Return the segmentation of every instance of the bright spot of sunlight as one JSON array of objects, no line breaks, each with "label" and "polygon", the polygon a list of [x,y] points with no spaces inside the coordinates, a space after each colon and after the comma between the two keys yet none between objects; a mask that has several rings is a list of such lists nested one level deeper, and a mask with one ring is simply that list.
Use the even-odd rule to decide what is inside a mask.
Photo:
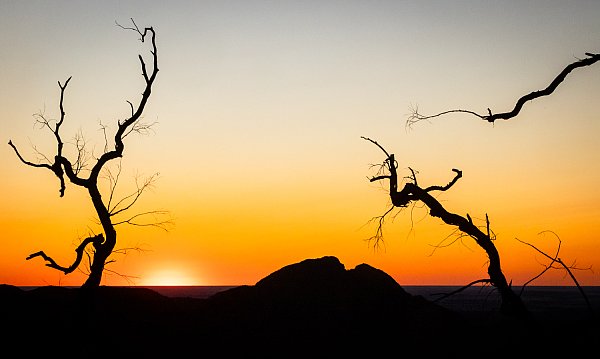
[{"label": "bright spot of sunlight", "polygon": [[143,285],[148,286],[183,286],[198,285],[197,279],[184,272],[180,270],[174,269],[162,269],[151,273],[143,279]]}]

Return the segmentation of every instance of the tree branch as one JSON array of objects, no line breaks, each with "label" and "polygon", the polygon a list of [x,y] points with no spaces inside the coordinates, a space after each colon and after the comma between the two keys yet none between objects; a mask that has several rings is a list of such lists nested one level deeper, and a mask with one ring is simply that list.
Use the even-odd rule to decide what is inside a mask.
[{"label": "tree branch", "polygon": [[465,285],[451,292],[443,294],[439,297],[434,300],[433,301],[433,302],[437,302],[457,294],[463,291],[476,284],[482,283],[491,284],[491,283],[490,279],[479,279]]},{"label": "tree branch", "polygon": [[103,234],[98,234],[98,235],[84,239],[80,245],[75,249],[76,254],[76,258],[74,262],[68,267],[64,267],[57,264],[55,260],[47,255],[42,251],[37,252],[30,255],[25,260],[29,260],[39,256],[43,258],[47,262],[46,266],[52,268],[59,270],[66,274],[73,272],[80,264],[84,254],[86,246],[91,243],[96,247],[101,244],[104,240]]},{"label": "tree branch", "polygon": [[379,175],[381,176],[376,176],[369,179],[371,183],[372,182],[373,182],[385,179],[390,179],[390,176],[388,175]]},{"label": "tree branch", "polygon": [[[114,216],[131,208],[138,200],[145,190],[151,187],[155,181],[158,174],[157,172],[151,176],[145,179],[141,185],[136,181],[136,191],[118,201],[112,208],[108,207],[109,212],[110,216]],[[117,182],[115,180],[114,185],[111,191],[111,200],[113,197],[113,191],[116,186]]]},{"label": "tree branch", "polygon": [[396,207],[392,205],[383,215],[374,217],[369,220],[369,222],[377,221],[378,223],[376,230],[376,233],[371,237],[367,239],[370,242],[374,242],[374,248],[375,248],[379,247],[382,242],[383,244],[383,240],[384,236],[383,233],[383,229],[386,217],[386,216]]},{"label": "tree branch", "polygon": [[539,233],[540,234],[549,233],[553,234],[556,238],[558,242],[557,249],[555,255],[551,256],[547,254],[532,244],[528,243],[516,238],[516,240],[532,248],[539,253],[550,260],[550,262],[539,274],[535,276],[524,284],[521,289],[521,294],[527,285],[540,277],[550,269],[558,269],[552,265],[557,262],[569,275],[577,287],[584,299],[590,312],[595,315],[593,308],[587,296],[574,275],[571,269],[581,269],[571,266],[567,266],[558,256],[560,251],[561,245],[561,240],[559,236],[555,233],[551,231],[544,231]]},{"label": "tree branch", "polygon": [[[133,27],[125,27],[116,23],[121,28],[134,31],[140,35],[140,41],[145,42],[147,35],[150,34],[152,50],[150,52],[152,55],[152,61],[151,72],[149,75],[147,70],[146,65],[141,55],[139,55],[143,77],[146,84],[140,102],[136,110],[129,101],[132,113],[130,117],[122,122],[118,122],[118,128],[115,134],[115,146],[114,150],[106,151],[98,160],[96,164],[92,169],[90,176],[92,178],[97,178],[103,166],[109,161],[118,157],[122,157],[124,149],[124,145],[123,140],[126,135],[132,131],[128,128],[134,124],[140,119],[151,93],[154,81],[159,70],[157,64],[158,60],[157,58],[156,35],[153,27],[148,27],[141,31],[133,19],[131,19]],[[143,127],[148,129],[148,126]]]},{"label": "tree branch", "polygon": [[25,160],[19,152],[15,145],[13,144],[11,140],[9,140],[8,144],[12,147],[17,156],[20,160],[23,163],[30,166],[40,168],[46,168],[50,170],[54,170],[50,164],[42,163],[35,163]]},{"label": "tree branch", "polygon": [[[443,186],[431,186],[423,190],[426,192],[435,191],[445,191],[452,187],[462,176],[462,171],[457,169],[452,169],[452,171],[456,173],[455,177],[446,185],[442,187]],[[416,185],[416,179],[414,184]]]},{"label": "tree branch", "polygon": [[[21,155],[14,144],[9,140],[9,144],[13,149],[19,158],[24,164],[35,167],[41,167],[49,169],[56,175],[60,182],[60,190],[59,188],[60,197],[63,197],[66,189],[64,175],[66,170],[67,175],[71,181],[78,184],[83,183],[82,179],[78,178],[76,172],[74,172],[70,163],[62,154],[64,144],[63,143],[59,131],[60,131],[60,127],[64,121],[66,114],[64,110],[64,94],[69,82],[72,77],[70,77],[65,81],[64,86],[59,80],[58,83],[60,90],[60,99],[59,101],[60,117],[53,130],[50,125],[50,121],[42,114],[38,114],[36,121],[51,130],[57,142],[57,152],[54,158],[54,163],[50,164],[36,164],[25,160]],[[63,166],[69,166],[64,168],[63,172]]]},{"label": "tree branch", "polygon": [[565,79],[569,73],[578,68],[590,66],[599,61],[600,61],[600,54],[586,53],[587,58],[581,59],[566,66],[554,79],[547,87],[541,90],[534,91],[527,94],[518,99],[513,109],[507,112],[497,113],[493,114],[489,107],[486,114],[482,114],[467,110],[457,109],[445,111],[432,115],[423,115],[418,112],[418,107],[412,110],[407,121],[408,126],[424,120],[431,119],[452,113],[465,113],[473,115],[481,119],[492,123],[498,120],[508,120],[517,116],[520,112],[525,103],[552,94],[555,90]]},{"label": "tree branch", "polygon": [[374,144],[378,147],[385,153],[386,157],[390,157],[390,155],[388,153],[378,142],[371,139],[367,137],[361,136],[361,138]]},{"label": "tree branch", "polygon": [[170,219],[159,221],[153,221],[148,223],[138,222],[137,220],[150,215],[155,216],[161,216],[170,214],[168,211],[161,211],[157,210],[155,211],[151,211],[140,213],[133,215],[126,219],[113,223],[114,227],[121,224],[127,224],[140,227],[156,227],[168,232],[170,227],[173,225],[173,221]]}]

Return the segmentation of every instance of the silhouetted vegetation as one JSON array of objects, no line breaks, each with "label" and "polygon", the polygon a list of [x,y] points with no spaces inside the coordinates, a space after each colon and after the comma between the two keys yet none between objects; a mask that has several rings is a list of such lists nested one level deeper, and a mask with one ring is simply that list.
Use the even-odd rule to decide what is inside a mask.
[{"label": "silhouetted vegetation", "polygon": [[[514,292],[502,271],[499,254],[494,244],[495,234],[491,228],[488,215],[485,216],[485,226],[479,227],[475,225],[469,214],[464,217],[448,211],[442,205],[430,192],[441,192],[449,190],[462,176],[462,170],[452,169],[456,176],[445,186],[438,186],[420,187],[417,181],[416,171],[409,167],[410,172],[402,189],[398,188],[397,164],[394,154],[390,154],[376,141],[366,137],[361,137],[378,147],[384,152],[386,159],[379,166],[378,175],[371,178],[371,182],[383,180],[389,180],[389,194],[393,205],[382,215],[374,218],[378,223],[375,234],[370,238],[377,246],[383,239],[383,227],[387,217],[396,208],[403,208],[420,201],[428,207],[430,216],[439,218],[449,225],[456,226],[460,232],[459,237],[467,236],[473,238],[478,245],[485,251],[489,259],[488,270],[489,278],[476,280],[457,290],[459,292],[471,286],[482,283],[494,286],[498,291],[502,299],[501,311],[506,314],[523,318],[529,317],[529,312],[519,297],[526,286],[550,269],[561,269],[565,270],[581,292],[590,311],[594,316],[594,311],[585,293],[573,273],[572,269],[581,269],[574,266],[568,266],[558,257],[560,250],[560,238],[556,254],[552,257],[526,241],[519,241],[531,247],[551,261],[542,272],[523,285],[518,295]],[[592,65],[600,60],[600,54],[586,53],[587,57],[567,65],[546,88],[532,92],[519,98],[511,111],[499,113],[493,113],[488,107],[486,115],[471,110],[457,109],[448,110],[432,115],[422,115],[416,107],[409,116],[407,123],[408,128],[418,122],[435,118],[454,113],[463,113],[475,116],[483,120],[493,123],[497,120],[508,120],[518,116],[524,104],[537,98],[550,95],[565,79],[574,69]],[[456,293],[447,293],[445,297]]]},{"label": "silhouetted vegetation", "polygon": [[[156,35],[152,27],[140,29],[132,19],[132,27],[117,25],[126,30],[131,30],[139,35],[142,43],[149,39],[151,48],[150,52],[152,56],[149,66],[140,54],[139,59],[145,86],[140,100],[137,106],[127,101],[131,109],[130,115],[125,120],[119,120],[113,144],[109,143],[106,126],[101,127],[105,137],[104,152],[98,156],[89,152],[83,135],[76,135],[74,143],[76,155],[73,161],[65,155],[63,138],[60,130],[66,118],[64,106],[65,93],[71,77],[62,84],[59,80],[60,96],[59,104],[60,114],[59,120],[53,120],[41,112],[34,116],[37,124],[51,131],[56,143],[56,153],[51,156],[40,154],[46,162],[32,162],[24,158],[13,143],[8,142],[22,163],[32,167],[46,169],[54,173],[60,182],[60,197],[64,196],[66,189],[66,180],[87,190],[102,227],[103,233],[91,235],[83,240],[75,250],[76,257],[72,264],[65,266],[59,264],[42,250],[30,255],[26,259],[41,257],[46,261],[46,265],[67,274],[80,267],[85,256],[88,261],[88,277],[82,287],[96,287],[100,285],[106,264],[111,261],[109,257],[114,253],[117,242],[117,232],[115,227],[120,224],[128,224],[140,226],[153,226],[165,229],[170,220],[155,220],[155,215],[165,215],[165,211],[153,211],[137,213],[132,215],[126,213],[136,204],[142,193],[152,185],[157,176],[152,176],[137,184],[137,189],[118,201],[114,196],[121,169],[119,164],[116,171],[108,169],[107,164],[122,157],[125,149],[124,138],[133,133],[144,134],[154,125],[142,122],[142,114],[150,97],[153,85],[158,73]],[[103,175],[108,179],[110,192],[102,196],[99,186],[99,180]],[[147,216],[153,216],[151,222],[139,221]],[[95,164],[89,164],[95,158]]]},{"label": "silhouetted vegetation", "polygon": [[406,124],[410,126],[418,122],[431,119],[453,113],[463,113],[475,116],[487,122],[493,123],[497,120],[508,120],[517,116],[520,112],[525,103],[541,97],[548,96],[553,93],[556,89],[572,71],[578,68],[590,66],[600,60],[600,54],[586,53],[586,58],[581,59],[566,66],[554,79],[547,87],[541,90],[534,91],[519,98],[516,103],[513,109],[507,112],[495,113],[488,107],[486,114],[479,113],[471,110],[459,109],[454,109],[441,112],[431,115],[424,115],[419,112],[418,107],[414,108]]},{"label": "silhouetted vegetation", "polygon": [[413,169],[409,168],[411,173],[402,189],[398,188],[397,164],[394,154],[389,154],[378,142],[366,137],[362,138],[379,147],[387,157],[381,165],[381,174],[370,178],[371,182],[383,180],[389,180],[389,193],[392,204],[391,208],[378,218],[378,225],[375,236],[371,238],[376,244],[383,239],[383,225],[386,217],[394,207],[405,208],[413,202],[422,202],[428,207],[430,216],[439,218],[449,225],[456,226],[462,232],[472,238],[486,253],[489,259],[488,270],[489,278],[478,280],[470,284],[487,283],[497,288],[502,298],[501,312],[526,319],[528,313],[520,298],[512,291],[502,271],[499,254],[493,242],[494,238],[487,215],[485,232],[475,225],[471,217],[467,214],[466,218],[448,211],[444,207],[431,193],[437,191],[448,191],[462,176],[462,171],[454,168],[455,177],[445,186],[431,186],[423,188],[418,184],[416,173]]}]

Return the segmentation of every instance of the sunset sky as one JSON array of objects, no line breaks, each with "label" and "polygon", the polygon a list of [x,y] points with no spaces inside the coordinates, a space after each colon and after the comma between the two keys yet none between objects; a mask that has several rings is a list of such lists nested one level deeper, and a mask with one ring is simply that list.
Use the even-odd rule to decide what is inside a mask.
[{"label": "sunset sky", "polygon": [[[50,157],[55,149],[51,132],[34,126],[34,112],[58,118],[59,84],[72,77],[65,94],[66,117],[61,136],[70,143],[79,130],[98,156],[104,145],[100,122],[114,135],[117,122],[131,113],[127,101],[138,103],[144,85],[137,54],[150,60],[148,44],[142,44],[134,32],[121,29],[114,23],[155,27],[160,72],[143,118],[156,123],[153,134],[126,137],[120,184],[124,195],[135,189],[135,178],[160,173],[157,183],[131,211],[169,210],[175,224],[168,230],[118,226],[118,247],[143,249],[113,256],[102,281],[106,285],[251,285],[279,268],[309,258],[336,255],[348,270],[363,262],[387,272],[401,285],[460,285],[486,277],[486,254],[468,237],[437,249],[455,239],[453,228],[434,218],[420,205],[405,209],[385,224],[385,245],[377,249],[367,240],[377,228],[368,220],[384,213],[390,203],[384,187],[367,179],[375,174],[370,165],[384,161],[383,152],[360,136],[372,137],[397,157],[402,177],[415,168],[421,186],[444,185],[453,177],[452,167],[463,170],[463,178],[449,191],[437,196],[449,211],[472,218],[482,226],[488,213],[507,279],[517,286],[538,274],[547,260],[517,238],[554,255],[557,248],[556,233],[562,241],[560,259],[585,270],[573,272],[582,285],[600,285],[600,63],[573,71],[552,95],[526,104],[518,118],[491,124],[466,115],[448,116],[405,128],[411,105],[427,115],[457,107],[484,113],[510,111],[520,96],[545,87],[568,64],[600,50],[600,1],[203,1],[0,1],[0,162],[0,283],[19,285],[82,285],[86,276],[78,272],[66,276],[46,266],[40,257],[26,262],[27,255],[42,250],[66,267],[74,260],[77,241],[99,231],[91,203],[84,190],[69,183],[64,198],[59,198],[59,181],[50,171],[23,165],[7,143],[11,139],[27,159],[37,161],[34,147]],[[564,271],[552,271],[533,283],[540,285],[573,285]]]}]

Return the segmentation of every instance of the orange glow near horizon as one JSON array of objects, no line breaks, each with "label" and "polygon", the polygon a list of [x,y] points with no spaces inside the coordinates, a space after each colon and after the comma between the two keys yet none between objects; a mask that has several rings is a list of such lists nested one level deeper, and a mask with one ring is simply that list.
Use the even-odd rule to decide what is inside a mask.
[{"label": "orange glow near horizon", "polygon": [[138,285],[145,286],[186,286],[201,285],[201,281],[180,270],[174,269],[160,269],[149,272],[148,276],[141,280]]},{"label": "orange glow near horizon", "polygon": [[[549,7],[543,1],[513,8],[491,2],[445,3],[391,1],[374,4],[367,2],[174,2],[140,8],[138,3],[106,2],[11,2],[0,5],[0,58],[2,62],[0,104],[0,195],[0,285],[80,285],[86,280],[86,263],[68,276],[46,266],[42,258],[24,259],[41,249],[63,266],[72,264],[80,239],[101,231],[87,192],[68,182],[64,198],[59,197],[59,181],[49,170],[23,165],[7,143],[10,139],[30,161],[53,156],[57,146],[50,130],[35,125],[31,114],[43,111],[48,118],[58,118],[59,82],[73,75],[65,94],[66,119],[61,130],[66,152],[76,154],[73,138],[81,130],[92,162],[104,150],[104,124],[110,143],[118,122],[132,112],[127,101],[137,104],[143,84],[138,54],[148,60],[149,48],[134,33],[115,26],[133,16],[139,26],[154,26],[157,37],[159,71],[143,120],[157,123],[149,135],[127,135],[118,192],[122,197],[136,190],[135,178],[160,173],[154,187],[143,195],[130,214],[156,210],[168,210],[175,224],[168,232],[155,228],[118,225],[118,245],[103,278],[103,285],[251,285],[282,267],[309,258],[336,256],[349,270],[364,262],[389,274],[401,285],[461,285],[486,277],[486,256],[470,237],[458,238],[454,228],[429,215],[420,203],[388,218],[384,228],[385,242],[377,251],[367,239],[375,233],[373,218],[388,210],[387,182],[371,183],[374,167],[385,159],[381,150],[360,136],[372,137],[397,157],[399,176],[410,176],[408,166],[416,170],[420,186],[444,185],[453,178],[452,168],[463,170],[463,177],[448,191],[436,195],[448,211],[471,218],[483,228],[488,214],[506,278],[519,286],[542,271],[546,259],[519,239],[553,255],[559,242],[545,230],[555,232],[561,239],[560,259],[581,269],[574,272],[581,285],[600,285],[600,109],[600,63],[573,71],[552,95],[526,103],[517,118],[492,124],[461,113],[405,127],[411,104],[427,115],[456,108],[498,113],[511,110],[519,96],[544,88],[568,64],[598,50],[600,2],[559,3]],[[533,285],[574,285],[564,271],[550,270]]]}]

